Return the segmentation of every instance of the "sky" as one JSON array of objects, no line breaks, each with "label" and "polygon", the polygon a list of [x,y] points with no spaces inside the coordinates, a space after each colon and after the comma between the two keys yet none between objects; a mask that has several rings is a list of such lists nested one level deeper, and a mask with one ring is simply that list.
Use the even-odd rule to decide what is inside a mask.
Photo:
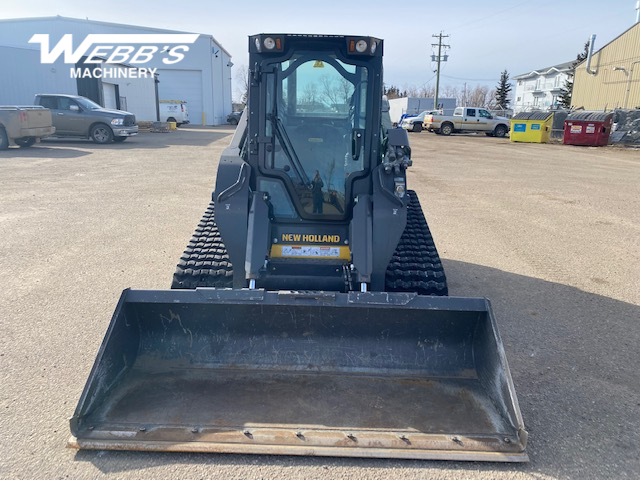
[{"label": "sky", "polygon": [[231,55],[235,71],[248,64],[248,36],[257,33],[307,33],[375,36],[384,40],[384,79],[387,86],[393,85],[403,89],[435,86],[435,65],[431,60],[437,40],[432,36],[442,32],[446,37],[448,61],[442,63],[440,87],[472,88],[478,85],[497,86],[501,71],[507,70],[510,77],[573,60],[592,34],[596,34],[595,49],[601,48],[633,25],[636,19],[636,0],[478,0],[399,2],[376,0],[324,0],[312,3],[300,0],[240,1],[171,0],[135,1],[110,0],[104,3],[84,0],[0,0],[0,18],[61,16],[152,27],[212,35]]}]

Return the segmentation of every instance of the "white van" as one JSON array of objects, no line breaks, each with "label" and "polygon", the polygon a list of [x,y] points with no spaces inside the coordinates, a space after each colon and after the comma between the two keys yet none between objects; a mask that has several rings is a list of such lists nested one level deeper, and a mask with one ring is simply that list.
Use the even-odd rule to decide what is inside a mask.
[{"label": "white van", "polygon": [[187,106],[187,102],[183,100],[159,100],[160,117],[160,121],[171,122],[175,122],[178,126],[190,123]]}]

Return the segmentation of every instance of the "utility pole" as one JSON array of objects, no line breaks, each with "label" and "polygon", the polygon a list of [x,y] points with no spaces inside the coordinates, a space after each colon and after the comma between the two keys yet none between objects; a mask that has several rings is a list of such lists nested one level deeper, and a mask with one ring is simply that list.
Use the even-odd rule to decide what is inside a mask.
[{"label": "utility pole", "polygon": [[437,47],[438,51],[437,55],[431,55],[432,61],[437,62],[436,79],[436,85],[434,103],[434,109],[438,109],[439,84],[440,76],[440,70],[441,62],[445,62],[449,59],[447,54],[442,55],[442,49],[450,48],[450,45],[442,44],[443,38],[448,38],[450,35],[443,35],[442,30],[439,34],[431,36],[438,39],[438,43],[430,45],[433,47]]}]

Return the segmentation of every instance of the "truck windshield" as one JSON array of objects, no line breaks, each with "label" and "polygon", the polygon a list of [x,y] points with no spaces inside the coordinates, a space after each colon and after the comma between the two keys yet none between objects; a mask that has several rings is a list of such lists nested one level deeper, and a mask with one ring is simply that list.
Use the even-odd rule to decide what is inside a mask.
[{"label": "truck windshield", "polygon": [[[346,64],[333,54],[307,54],[300,52],[284,62],[275,64],[273,72],[267,74],[266,136],[273,139],[272,148],[266,153],[265,168],[279,172],[289,179],[289,191],[293,187],[293,196],[298,199],[304,214],[343,217],[345,213],[345,200],[350,174],[364,170],[364,134],[367,100],[367,67]],[[278,209],[276,205],[274,209],[277,217]]]}]

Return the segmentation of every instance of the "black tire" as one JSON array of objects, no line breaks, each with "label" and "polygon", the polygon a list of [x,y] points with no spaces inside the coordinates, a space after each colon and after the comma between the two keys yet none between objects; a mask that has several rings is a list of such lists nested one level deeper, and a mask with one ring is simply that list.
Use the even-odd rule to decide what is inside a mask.
[{"label": "black tire", "polygon": [[385,290],[389,292],[415,292],[421,295],[446,296],[448,292],[447,282],[444,270],[417,196],[414,191],[410,190],[406,193],[410,197],[407,212],[407,224],[386,272],[385,285]]},{"label": "black tire", "polygon": [[0,126],[0,150],[4,150],[8,149],[9,146],[8,137],[4,128]]},{"label": "black tire", "polygon": [[121,136],[116,136],[118,137],[114,137],[113,140],[116,143],[121,143],[125,141],[129,137]]},{"label": "black tire", "polygon": [[214,202],[211,201],[184,253],[181,257],[173,277],[171,289],[193,289],[200,287],[233,288],[233,269],[228,254],[218,230],[215,221],[215,213]]},{"label": "black tire", "polygon": [[233,118],[228,122],[232,125],[237,126],[238,124],[238,119],[234,118]]},{"label": "black tire", "polygon": [[494,130],[494,136],[497,137],[501,138],[505,137],[508,130],[506,126],[504,125],[497,125]]},{"label": "black tire", "polygon": [[412,132],[418,133],[422,131],[422,124],[418,122],[415,122],[413,123]]},{"label": "black tire", "polygon": [[106,144],[112,142],[114,137],[113,132],[109,126],[105,124],[100,123],[92,126],[90,133],[90,137],[95,143],[100,144]]},{"label": "black tire", "polygon": [[452,124],[447,122],[441,125],[440,132],[443,135],[448,136],[452,134],[454,129]]},{"label": "black tire", "polygon": [[23,137],[25,138],[14,139],[15,143],[19,146],[23,148],[27,148],[32,146],[36,143],[36,138],[34,137]]}]

